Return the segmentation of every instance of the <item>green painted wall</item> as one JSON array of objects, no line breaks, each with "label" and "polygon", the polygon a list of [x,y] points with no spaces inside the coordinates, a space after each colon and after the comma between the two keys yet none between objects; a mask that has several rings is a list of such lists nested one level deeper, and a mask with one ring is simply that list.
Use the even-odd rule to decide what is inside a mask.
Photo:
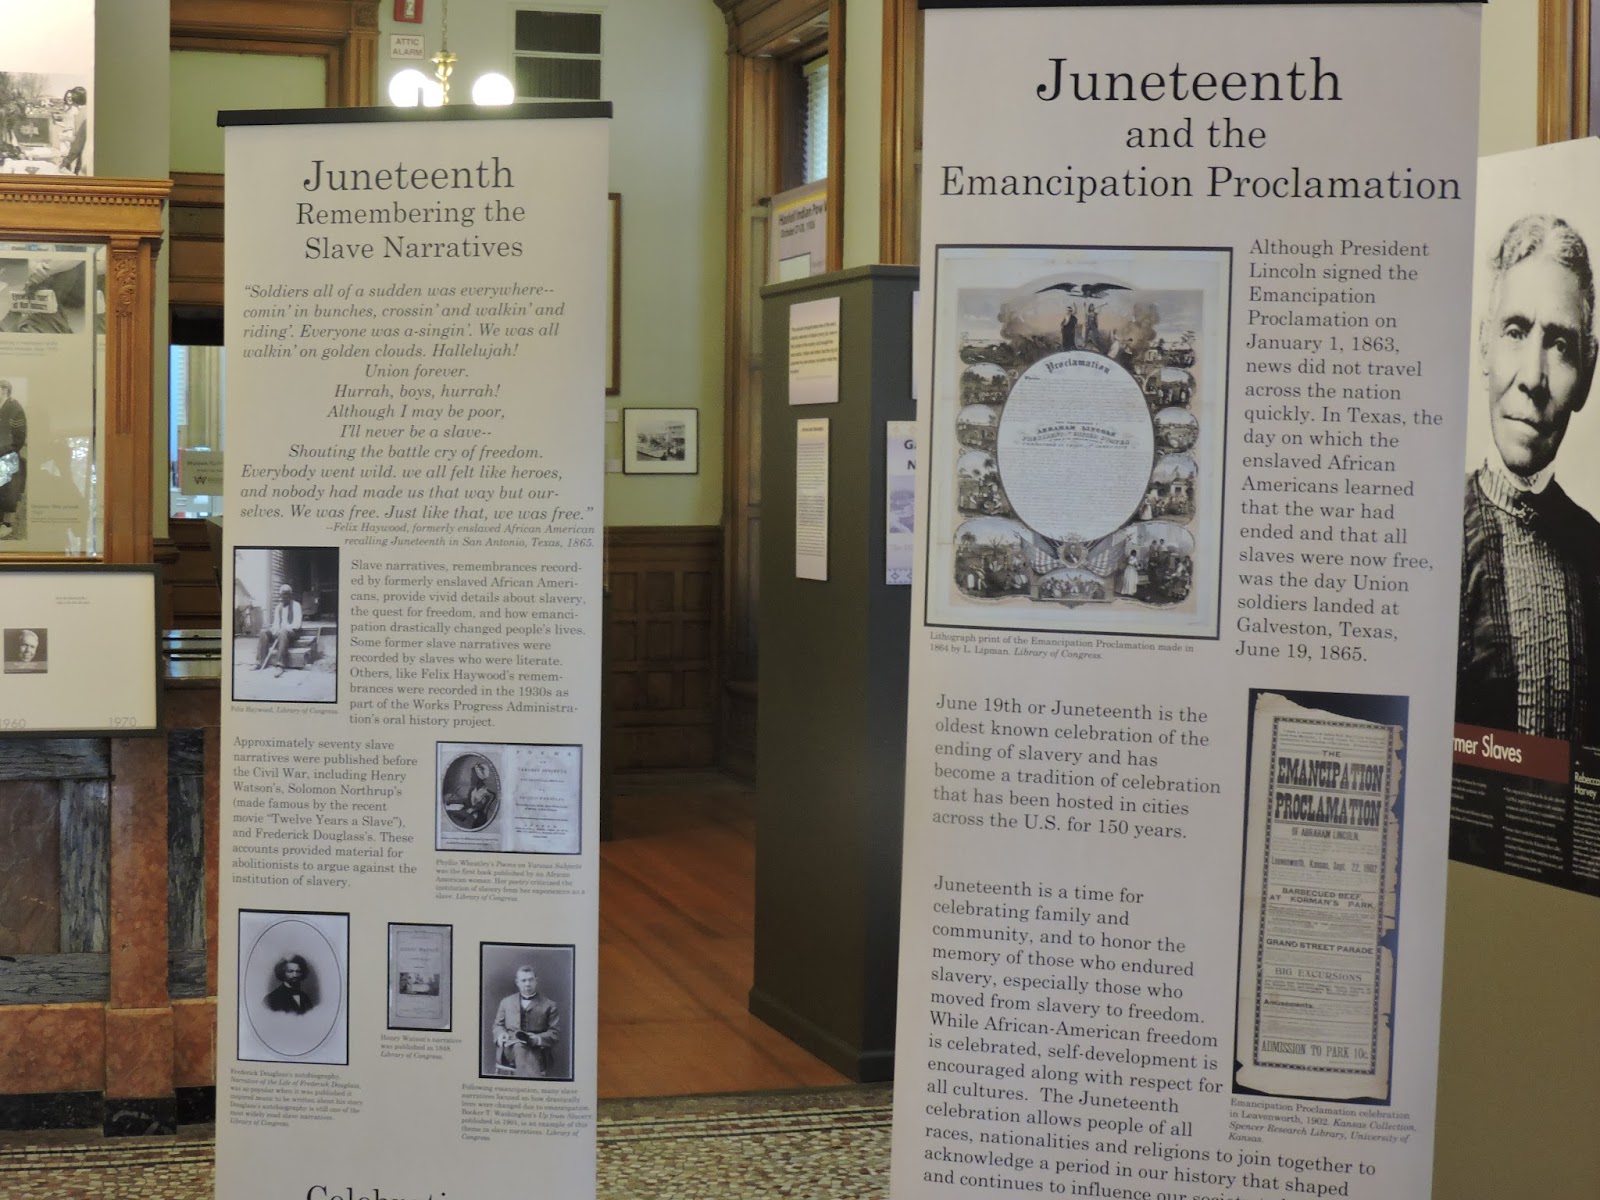
[{"label": "green painted wall", "polygon": [[186,172],[222,172],[224,163],[223,136],[215,121],[220,110],[270,108],[322,108],[326,97],[325,66],[321,58],[293,56],[221,53],[194,51],[170,51],[171,102],[170,113],[171,170]]},{"label": "green painted wall", "polygon": [[[727,112],[726,25],[712,0],[605,0],[603,29],[603,97],[616,106],[611,129],[610,189],[623,195],[621,394],[606,400],[609,407],[694,407],[700,412],[700,474],[693,476],[663,477],[609,475],[606,490],[606,520],[609,525],[707,525],[720,523],[722,510],[723,396]],[[473,80],[490,70],[511,74],[512,3],[497,0],[455,1],[450,10],[449,49],[457,55],[452,100],[468,103]],[[379,93],[386,98],[389,79],[404,67],[432,66],[389,58],[389,34],[423,32],[430,54],[439,48],[441,4],[428,3],[428,22],[420,26],[392,22],[393,5],[381,6]],[[608,456],[620,456],[620,429],[608,425]]]},{"label": "green painted wall", "polygon": [[1481,155],[1529,147],[1537,144],[1537,61],[1540,0],[1490,0],[1483,8],[1482,40],[1483,52],[1480,74],[1479,143]]},{"label": "green painted wall", "polygon": [[[168,0],[102,0],[97,10],[95,44],[95,81],[91,118],[95,123],[95,172],[103,177],[164,178],[168,174],[169,146],[167,114],[169,101],[168,78],[163,66],[168,52],[170,15]],[[159,537],[167,533],[166,443],[167,415],[165,400],[167,385],[166,258],[157,258],[157,288],[153,379],[155,460],[153,490],[153,533]]]},{"label": "green painted wall", "polygon": [[844,130],[845,186],[842,266],[846,268],[879,262],[879,244],[882,144],[883,0],[850,0],[845,9],[845,109]]}]

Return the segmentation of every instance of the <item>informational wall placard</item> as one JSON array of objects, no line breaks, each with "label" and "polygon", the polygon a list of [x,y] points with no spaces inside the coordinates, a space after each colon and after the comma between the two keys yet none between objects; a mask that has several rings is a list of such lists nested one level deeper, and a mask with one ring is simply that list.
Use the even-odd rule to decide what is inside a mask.
[{"label": "informational wall placard", "polygon": [[1593,262],[1600,249],[1600,223],[1589,200],[1600,185],[1600,145],[1590,139],[1483,159],[1480,167],[1466,487],[1450,854],[1457,860],[1564,888],[1600,896],[1600,570],[1600,478],[1591,467],[1600,451],[1600,414],[1586,404],[1595,365]]},{"label": "informational wall placard", "polygon": [[796,437],[795,530],[795,578],[826,581],[828,577],[829,520],[830,498],[830,419],[822,418],[797,422]]},{"label": "informational wall placard", "polygon": [[915,421],[891,421],[886,423],[886,454],[885,495],[886,511],[885,582],[890,585],[908,585],[912,583],[914,552],[916,463],[917,457]]},{"label": "informational wall placard", "polygon": [[6,32],[0,50],[0,174],[93,174],[93,132],[92,111],[95,58],[95,0],[0,0],[0,28]]},{"label": "informational wall placard", "polygon": [[772,196],[769,224],[769,283],[805,278],[825,271],[828,221],[826,180],[821,180]]},{"label": "informational wall placard", "polygon": [[835,296],[793,304],[789,311],[789,401],[791,405],[837,403],[839,399],[839,368],[841,320],[841,298]]},{"label": "informational wall placard", "polygon": [[332,113],[283,125],[284,114],[228,114],[228,318],[236,340],[230,364],[225,592],[233,601],[223,700],[217,1190],[240,1200],[360,1195],[523,1197],[532,1163],[552,1194],[593,1197],[598,735],[604,361],[608,106],[514,107],[503,117],[388,119],[376,112]]},{"label": "informational wall placard", "polygon": [[[922,312],[916,364],[924,370],[911,659],[892,1194],[899,1200],[1030,1194],[1143,1200],[1285,1195],[1415,1200],[1430,1191],[1450,765],[1452,613],[1456,603],[1475,152],[1478,10],[1458,5],[980,5],[926,0]],[[1430,71],[1415,71],[1417,45],[1430,47]]]}]

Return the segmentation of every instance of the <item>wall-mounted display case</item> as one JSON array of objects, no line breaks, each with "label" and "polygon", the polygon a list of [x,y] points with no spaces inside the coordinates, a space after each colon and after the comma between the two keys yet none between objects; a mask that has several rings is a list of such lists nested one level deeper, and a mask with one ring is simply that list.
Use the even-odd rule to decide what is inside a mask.
[{"label": "wall-mounted display case", "polygon": [[0,562],[72,559],[126,563],[149,562],[151,553],[152,364],[157,255],[162,237],[162,207],[171,185],[167,181],[0,176]]}]

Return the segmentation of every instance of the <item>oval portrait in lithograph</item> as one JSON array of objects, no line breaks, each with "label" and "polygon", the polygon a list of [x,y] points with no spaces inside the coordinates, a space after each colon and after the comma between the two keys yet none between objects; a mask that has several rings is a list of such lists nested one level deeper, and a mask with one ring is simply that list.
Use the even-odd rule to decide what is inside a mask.
[{"label": "oval portrait in lithograph", "polygon": [[1125,369],[1103,355],[1079,351],[1051,354],[1032,364],[1018,379],[1004,407],[999,428],[997,456],[1000,482],[1014,514],[1031,528],[1059,542],[1091,543],[1119,529],[1133,516],[1147,493],[1155,452],[1155,434],[1148,403],[1138,383]]},{"label": "oval portrait in lithograph", "polygon": [[440,783],[440,803],[447,818],[458,828],[468,831],[482,829],[491,823],[499,811],[501,795],[501,779],[496,765],[485,755],[473,752],[459,755],[447,766]]},{"label": "oval portrait in lithograph", "polygon": [[290,917],[274,922],[263,929],[249,949],[241,969],[242,1009],[257,1039],[274,1054],[286,1059],[306,1059],[324,1045],[340,1020],[344,986],[338,953],[324,932],[306,920]]}]

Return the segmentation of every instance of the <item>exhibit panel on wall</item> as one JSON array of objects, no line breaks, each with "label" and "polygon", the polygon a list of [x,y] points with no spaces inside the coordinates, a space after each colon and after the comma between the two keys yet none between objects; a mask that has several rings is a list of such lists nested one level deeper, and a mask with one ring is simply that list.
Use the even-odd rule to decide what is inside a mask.
[{"label": "exhibit panel on wall", "polygon": [[95,0],[0,0],[0,30],[5,31],[0,50],[0,174],[43,175],[93,175],[92,95],[95,75]]},{"label": "exhibit panel on wall", "polygon": [[1600,896],[1600,668],[1600,589],[1593,569],[1600,546],[1600,483],[1592,469],[1600,444],[1595,410],[1586,406],[1595,364],[1593,254],[1600,245],[1592,198],[1600,184],[1600,145],[1591,138],[1482,159],[1479,173],[1459,646],[1450,851],[1454,859],[1551,885]]},{"label": "exhibit panel on wall", "polygon": [[531,1170],[561,1196],[593,1196],[602,479],[605,401],[608,104],[509,109],[224,114],[230,184],[227,310],[232,340],[224,593],[232,596],[232,640],[224,671],[218,1077],[218,1190],[232,1197],[331,1196],[375,1188],[387,1195],[523,1196]]},{"label": "exhibit panel on wall", "polygon": [[922,287],[916,358],[928,381],[920,423],[892,1192],[899,1199],[1023,1193],[1130,1198],[1295,1194],[1414,1200],[1431,1179],[1452,724],[1453,613],[1457,601],[1476,138],[1479,10],[1473,5],[999,5],[926,0]]}]

